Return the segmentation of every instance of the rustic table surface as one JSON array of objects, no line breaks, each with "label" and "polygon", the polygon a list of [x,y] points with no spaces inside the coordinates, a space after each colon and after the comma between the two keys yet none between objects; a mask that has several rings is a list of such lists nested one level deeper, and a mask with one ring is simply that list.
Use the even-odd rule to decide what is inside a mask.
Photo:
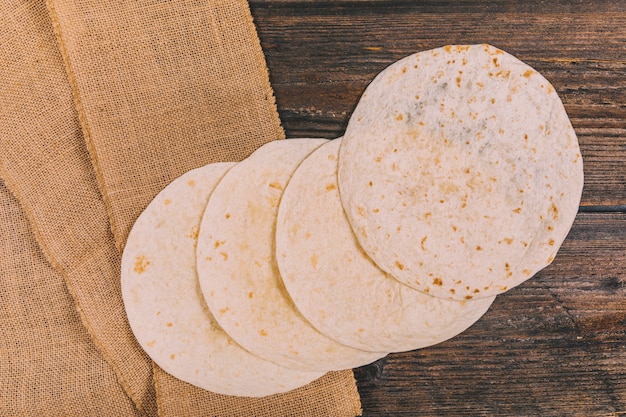
[{"label": "rustic table surface", "polygon": [[585,164],[585,184],[579,213],[571,231],[553,264],[524,284],[498,297],[488,313],[466,332],[442,344],[412,352],[393,354],[375,363],[355,370],[365,416],[459,415],[546,416],[626,416],[626,0],[599,1],[494,1],[490,2],[382,0],[323,1],[307,0],[253,0],[249,1],[266,57],[281,117],[288,137],[340,137],[362,91],[377,73],[392,62],[412,53],[449,44],[489,43],[510,52],[540,71],[554,86],[561,97],[578,136]]}]

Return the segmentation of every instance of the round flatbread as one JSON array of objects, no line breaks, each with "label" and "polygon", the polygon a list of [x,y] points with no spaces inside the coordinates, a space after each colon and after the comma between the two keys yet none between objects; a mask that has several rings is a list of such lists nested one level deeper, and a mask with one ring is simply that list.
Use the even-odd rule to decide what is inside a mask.
[{"label": "round flatbread", "polygon": [[488,45],[445,46],[399,60],[380,73],[367,88],[349,121],[341,148],[338,173],[340,193],[349,220],[361,245],[379,267],[413,288],[440,297],[461,300],[493,296],[519,284],[550,263],[569,230],[576,215],[583,185],[582,160],[576,136],[562,104],[554,89],[543,76],[508,53]]},{"label": "round flatbread", "polygon": [[208,305],[219,323],[234,340],[250,351],[266,359],[294,369],[326,371],[351,368],[374,361],[385,354],[366,352],[343,346],[323,335],[312,327],[297,310],[286,292],[279,273],[275,255],[275,227],[279,203],[283,190],[296,167],[308,154],[328,140],[321,139],[290,139],[266,144],[229,171],[216,188],[209,201],[202,221],[197,249],[197,266],[201,288]]},{"label": "round flatbread", "polygon": [[232,163],[215,163],[189,172],[174,181],[156,196],[137,220],[130,233],[122,258],[121,279],[122,295],[131,328],[141,346],[158,365],[173,376],[196,386],[221,394],[254,397],[264,396],[287,391],[304,385],[321,376],[320,372],[302,372],[285,368],[251,354],[235,343],[217,324],[205,304],[199,288],[195,266],[195,246],[203,210],[211,192]]},{"label": "round flatbread", "polygon": [[285,190],[280,203],[276,231],[276,249],[279,268],[284,283],[298,309],[319,331],[343,344],[363,350],[397,352],[426,347],[446,340],[462,332],[480,318],[488,309],[495,297],[469,301],[450,301],[428,295],[402,284],[379,269],[360,248],[344,212],[339,196],[337,182],[337,162],[341,138],[320,147],[305,159],[294,173]]}]

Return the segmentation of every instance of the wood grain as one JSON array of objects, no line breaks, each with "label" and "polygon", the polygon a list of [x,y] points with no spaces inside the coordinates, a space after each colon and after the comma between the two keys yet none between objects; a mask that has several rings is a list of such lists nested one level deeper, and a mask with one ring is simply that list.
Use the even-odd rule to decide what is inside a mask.
[{"label": "wood grain", "polygon": [[451,340],[426,349],[391,355],[373,364],[355,370],[365,416],[625,416],[626,412],[626,1],[494,1],[490,2],[393,0],[385,1],[251,0],[251,7],[266,56],[280,114],[288,137],[340,137],[365,86],[386,66],[408,54],[448,44],[490,43],[512,53],[541,72],[553,84],[562,99],[579,139],[585,163],[585,184],[579,216],[554,263],[523,284],[498,297],[489,312],[469,330]]},{"label": "wood grain", "polygon": [[586,180],[582,205],[626,205],[626,148],[624,141],[626,128],[626,1],[595,2],[591,11],[588,3],[493,2],[486,8],[471,2],[433,2],[417,5],[412,2],[371,2],[367,1],[323,3],[306,1],[265,1],[251,2],[260,38],[266,55],[281,117],[288,137],[337,137],[342,134],[352,111],[364,89],[377,73],[396,60],[415,52],[448,44],[490,43],[512,53],[538,70],[552,82],[562,99],[578,135],[585,164]]},{"label": "wood grain", "polygon": [[553,264],[525,283],[498,297],[486,315],[466,332],[448,341],[432,347],[400,354],[393,354],[378,362],[356,370],[365,416],[414,415],[589,416],[607,416],[626,411],[626,284],[626,213],[584,213],[579,215],[569,236]]}]

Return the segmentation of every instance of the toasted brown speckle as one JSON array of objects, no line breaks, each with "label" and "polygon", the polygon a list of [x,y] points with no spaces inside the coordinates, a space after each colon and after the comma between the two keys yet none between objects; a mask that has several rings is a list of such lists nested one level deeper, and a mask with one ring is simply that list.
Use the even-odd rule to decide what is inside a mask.
[{"label": "toasted brown speckle", "polygon": [[270,184],[269,182],[269,187],[274,189],[281,190],[283,189],[282,185],[278,182],[271,182]]},{"label": "toasted brown speckle", "polygon": [[146,271],[147,268],[151,263],[147,258],[145,255],[140,255],[136,257],[134,267],[133,269],[135,273],[140,274],[141,274]]}]

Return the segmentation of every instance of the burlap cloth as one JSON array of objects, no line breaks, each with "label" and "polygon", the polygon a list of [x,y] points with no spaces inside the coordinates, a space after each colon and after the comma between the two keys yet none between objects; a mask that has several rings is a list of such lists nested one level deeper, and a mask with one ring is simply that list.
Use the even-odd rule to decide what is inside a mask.
[{"label": "burlap cloth", "polygon": [[[0,36],[0,174],[16,200],[1,187],[0,222],[5,247],[0,254],[2,330],[0,377],[0,415],[129,415],[196,416],[276,415],[353,416],[360,413],[360,403],[352,371],[332,373],[297,391],[261,399],[228,397],[197,389],[168,375],[152,364],[133,338],[124,313],[119,284],[120,252],[135,218],[161,188],[185,171],[213,161],[240,160],[266,141],[283,138],[263,56],[246,1],[241,0],[209,1],[156,1],[48,0],[47,9],[42,0],[2,0]],[[49,263],[57,270],[52,270],[37,251],[35,239]]]}]

